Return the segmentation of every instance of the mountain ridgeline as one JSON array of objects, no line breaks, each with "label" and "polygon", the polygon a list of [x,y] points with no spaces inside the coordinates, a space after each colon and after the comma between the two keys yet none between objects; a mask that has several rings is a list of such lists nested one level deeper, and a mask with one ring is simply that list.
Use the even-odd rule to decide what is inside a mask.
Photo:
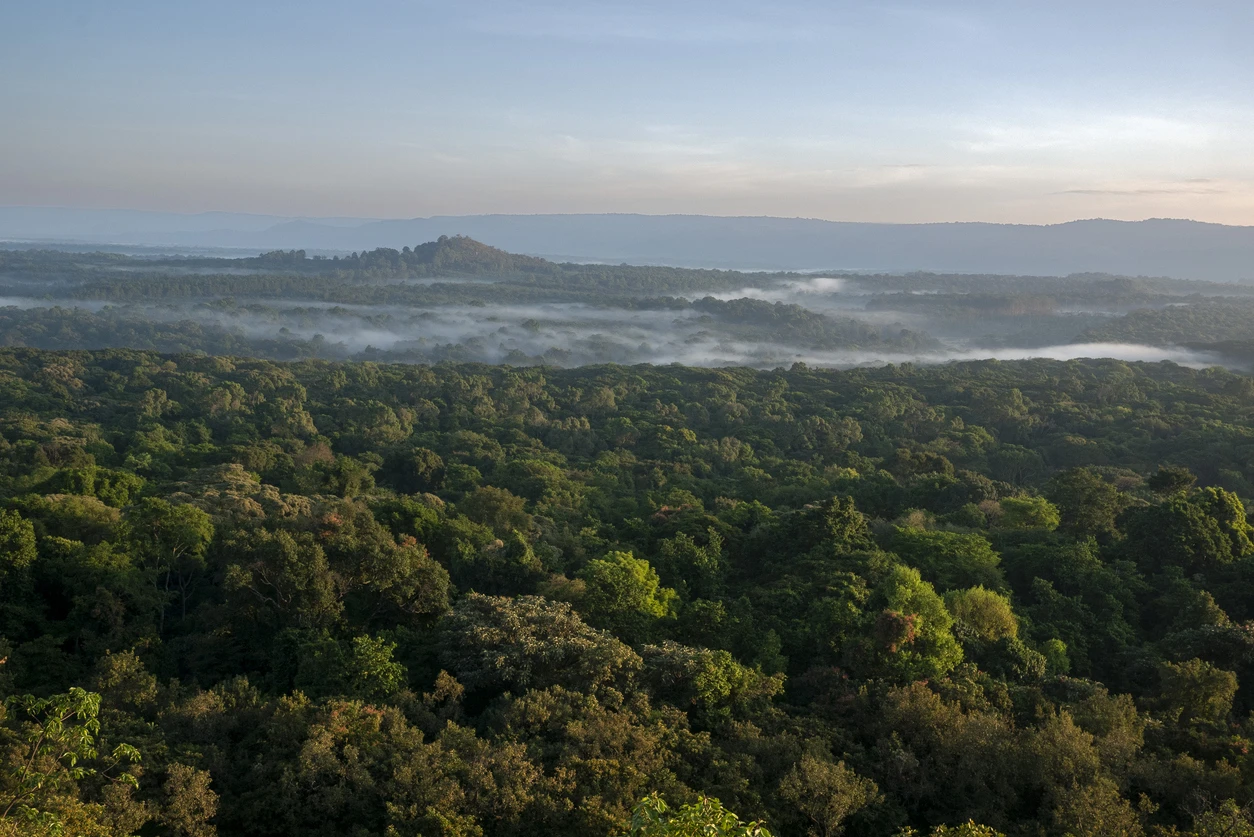
[{"label": "mountain ridgeline", "polygon": [[1095,219],[1048,225],[973,223],[892,224],[838,222],[802,218],[611,214],[442,216],[410,219],[290,218],[209,213],[193,215],[0,206],[0,240],[160,248],[231,248],[254,252],[279,248],[342,253],[409,244],[460,234],[491,242],[511,251],[547,255],[561,260],[778,270],[838,268],[877,272],[928,270],[959,273],[1045,275],[1096,271],[1128,275],[1160,275],[1231,282],[1254,280],[1254,228],[1168,219],[1131,222]]}]

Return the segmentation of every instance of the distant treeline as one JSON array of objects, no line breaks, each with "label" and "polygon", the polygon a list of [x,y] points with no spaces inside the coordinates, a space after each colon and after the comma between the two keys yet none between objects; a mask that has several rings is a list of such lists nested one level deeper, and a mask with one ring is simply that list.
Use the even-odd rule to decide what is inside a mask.
[{"label": "distant treeline", "polygon": [[[181,258],[148,259],[101,253],[85,254],[35,250],[0,251],[0,275],[10,272],[75,279],[93,278],[101,293],[118,293],[131,282],[152,285],[164,296],[246,292],[249,280],[259,281],[264,290],[296,290],[311,277],[364,282],[403,278],[481,277],[508,280],[544,288],[566,288],[636,294],[653,294],[695,289],[722,290],[741,287],[760,275],[728,271],[627,265],[559,264],[538,258],[508,253],[459,235],[398,250],[385,248],[333,258],[307,258],[304,251],[277,251],[252,258],[230,259]],[[265,277],[212,275],[215,268],[227,274],[244,270],[263,272]],[[102,271],[132,270],[137,276],[104,278]],[[289,283],[275,285],[285,276]]]}]

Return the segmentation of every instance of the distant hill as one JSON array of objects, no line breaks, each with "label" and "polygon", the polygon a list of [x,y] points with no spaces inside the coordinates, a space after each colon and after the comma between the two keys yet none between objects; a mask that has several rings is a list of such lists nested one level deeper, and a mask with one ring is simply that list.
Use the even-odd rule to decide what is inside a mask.
[{"label": "distant hill", "polygon": [[1087,220],[1044,226],[971,223],[893,225],[782,218],[669,215],[503,215],[449,216],[403,220],[304,219],[272,218],[218,214],[179,216],[170,214],[74,210],[0,207],[0,239],[68,241],[190,248],[306,249],[312,251],[355,251],[411,245],[447,235],[465,235],[507,250],[563,260],[751,269],[913,271],[1053,275],[1089,272],[1235,281],[1254,280],[1254,228],[1162,219],[1134,222]]},{"label": "distant hill", "polygon": [[424,268],[432,274],[479,276],[484,277],[539,273],[544,274],[554,273],[558,266],[541,258],[510,253],[461,235],[448,236],[442,235],[437,239],[398,252],[393,248],[360,253],[360,262],[367,267],[391,261],[413,268]]}]

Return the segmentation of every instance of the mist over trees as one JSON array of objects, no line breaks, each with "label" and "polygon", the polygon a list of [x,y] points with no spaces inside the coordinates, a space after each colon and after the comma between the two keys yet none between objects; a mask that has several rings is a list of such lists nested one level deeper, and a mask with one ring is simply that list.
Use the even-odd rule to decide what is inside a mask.
[{"label": "mist over trees", "polygon": [[764,273],[555,262],[511,254],[460,236],[414,246],[355,253],[343,258],[310,257],[303,251],[277,251],[240,259],[133,256],[27,250],[0,251],[0,334],[7,345],[55,349],[124,347],[259,356],[282,360],[309,358],[411,362],[462,361],[557,366],[612,362],[771,367],[800,363],[844,367],[891,362],[981,358],[1111,356],[1245,367],[1252,358],[1254,286],[1145,277],[1086,275],[1039,277],[936,274]]}]

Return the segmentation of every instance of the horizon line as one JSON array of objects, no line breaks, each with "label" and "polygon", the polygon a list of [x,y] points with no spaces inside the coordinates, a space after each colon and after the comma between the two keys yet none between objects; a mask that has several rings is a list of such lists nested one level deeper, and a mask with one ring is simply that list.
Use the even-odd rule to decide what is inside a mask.
[{"label": "horizon line", "polygon": [[737,220],[769,220],[814,222],[828,224],[902,227],[975,225],[1017,227],[1054,227],[1080,223],[1103,222],[1125,224],[1137,224],[1153,222],[1175,222],[1240,229],[1254,228],[1254,224],[1231,224],[1187,218],[1156,216],[1134,219],[1125,219],[1097,216],[1047,223],[1029,223],[981,220],[971,221],[870,221],[824,218],[811,216],[757,215],[720,215],[705,213],[582,212],[491,212],[387,217],[343,215],[290,215],[241,210],[217,209],[190,212],[173,210],[78,206],[59,204],[0,204],[0,210],[64,210],[78,212],[115,212],[195,218],[218,215],[234,215],[265,219],[274,219],[279,222],[359,221],[363,224],[421,221],[451,218],[563,218],[618,217],[649,218],[691,218]]}]

